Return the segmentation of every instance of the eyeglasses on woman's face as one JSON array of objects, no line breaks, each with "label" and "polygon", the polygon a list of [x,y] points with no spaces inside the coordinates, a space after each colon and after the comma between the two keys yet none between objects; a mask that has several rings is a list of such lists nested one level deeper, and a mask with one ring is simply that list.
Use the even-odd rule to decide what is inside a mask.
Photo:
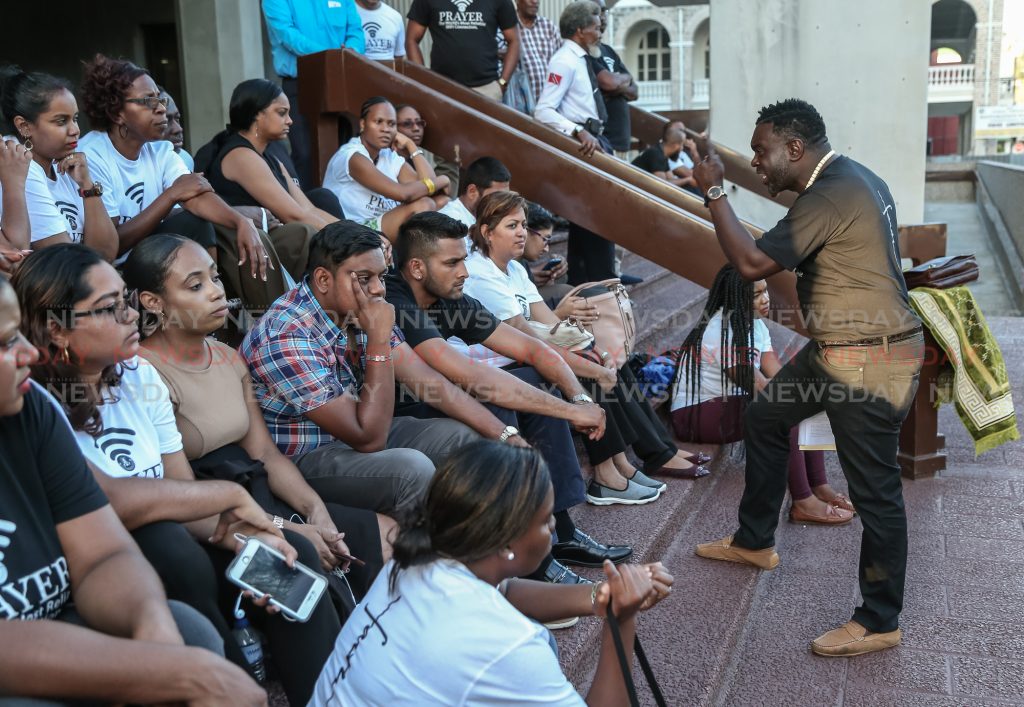
[{"label": "eyeglasses on woman's face", "polygon": [[540,238],[545,244],[549,243],[551,239],[551,235],[546,236],[538,230],[533,228],[527,227],[527,232],[531,235]]},{"label": "eyeglasses on woman's face", "polygon": [[417,126],[421,129],[425,129],[427,122],[423,119],[407,119],[397,123],[399,128],[410,130]]},{"label": "eyeglasses on woman's face", "polygon": [[152,111],[156,111],[159,106],[167,107],[170,99],[166,96],[159,97],[153,96],[145,96],[147,97],[135,98],[129,98],[125,99],[125,103],[131,103],[144,106]]},{"label": "eyeglasses on woman's face", "polygon": [[76,311],[72,313],[75,320],[87,317],[110,317],[120,324],[126,324],[131,322],[132,318],[132,314],[130,310],[138,311],[139,305],[138,293],[135,289],[125,293],[124,297],[110,305],[92,310]]}]

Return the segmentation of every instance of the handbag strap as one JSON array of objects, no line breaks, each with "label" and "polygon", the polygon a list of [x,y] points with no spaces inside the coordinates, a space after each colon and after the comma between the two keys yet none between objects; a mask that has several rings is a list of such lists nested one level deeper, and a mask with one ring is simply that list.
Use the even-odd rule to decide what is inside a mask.
[{"label": "handbag strap", "polygon": [[621,284],[620,278],[611,278],[602,281],[588,282],[574,287],[559,301],[559,306],[572,297],[578,296],[581,291],[592,288],[604,287],[610,291],[616,286]]},{"label": "handbag strap", "polygon": [[[629,662],[626,657],[617,619],[609,606],[607,614],[607,619],[629,699],[631,707],[639,707],[639,701]],[[634,636],[634,650],[643,673],[658,707],[668,707],[665,699],[645,653],[640,643],[639,638]]]},{"label": "handbag strap", "polygon": [[609,625],[611,634],[623,677],[628,698],[631,707],[639,707],[639,702],[632,674],[631,666],[627,660],[620,632],[618,621],[609,605],[606,618]]}]

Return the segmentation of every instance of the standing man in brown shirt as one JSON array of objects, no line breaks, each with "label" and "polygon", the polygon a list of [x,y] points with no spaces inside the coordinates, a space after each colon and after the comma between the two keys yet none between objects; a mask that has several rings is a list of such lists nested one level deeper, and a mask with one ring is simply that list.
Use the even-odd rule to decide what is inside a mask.
[{"label": "standing man in brown shirt", "polygon": [[779,564],[773,539],[785,493],[789,430],[802,420],[824,410],[830,421],[851,498],[863,522],[859,577],[863,602],[849,622],[815,639],[810,646],[819,655],[850,656],[888,648],[901,642],[898,621],[903,602],[907,551],[907,526],[897,454],[899,431],[916,391],[923,355],[922,325],[912,310],[901,270],[894,201],[885,182],[864,166],[831,150],[821,115],[808,103],[792,98],[761,109],[751,142],[754,157],[751,163],[773,195],[787,189],[799,195],[786,217],[755,241],[735,215],[722,188],[724,166],[709,143],[707,156],[694,169],[694,176],[710,208],[718,239],[728,259],[746,279],[758,280],[788,268],[798,275],[797,289],[805,324],[812,339],[758,394],[745,412],[746,485],[739,509],[739,530],[723,539],[697,546],[698,556],[743,563],[770,570]]}]

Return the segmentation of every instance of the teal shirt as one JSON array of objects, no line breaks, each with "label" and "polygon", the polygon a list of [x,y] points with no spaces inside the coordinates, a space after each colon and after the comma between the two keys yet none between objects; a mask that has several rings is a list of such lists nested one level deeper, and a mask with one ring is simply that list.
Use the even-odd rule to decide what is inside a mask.
[{"label": "teal shirt", "polygon": [[274,68],[279,77],[297,77],[297,57],[325,50],[346,47],[361,54],[365,53],[365,40],[360,17],[354,0],[262,0],[262,7],[271,46]]}]

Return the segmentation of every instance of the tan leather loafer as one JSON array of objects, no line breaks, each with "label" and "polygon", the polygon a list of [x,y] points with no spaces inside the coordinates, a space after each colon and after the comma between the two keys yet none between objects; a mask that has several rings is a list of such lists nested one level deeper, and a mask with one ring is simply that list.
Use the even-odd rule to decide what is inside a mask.
[{"label": "tan leather loafer", "polygon": [[774,547],[758,550],[751,550],[732,545],[733,536],[731,535],[720,540],[697,545],[696,554],[702,557],[751,565],[766,570],[774,569],[779,563],[779,557]]},{"label": "tan leather loafer", "polygon": [[882,633],[872,633],[855,621],[850,621],[840,627],[828,632],[812,641],[811,646],[812,652],[818,655],[837,657],[854,656],[882,650],[899,645],[901,641],[901,631],[897,629],[893,631]]}]

